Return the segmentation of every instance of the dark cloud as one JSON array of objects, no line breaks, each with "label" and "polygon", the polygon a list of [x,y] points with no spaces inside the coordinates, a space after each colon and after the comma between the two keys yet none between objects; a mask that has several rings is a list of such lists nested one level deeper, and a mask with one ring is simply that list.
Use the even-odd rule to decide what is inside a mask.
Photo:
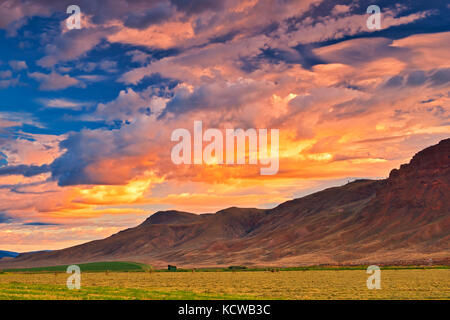
[{"label": "dark cloud", "polygon": [[406,84],[409,86],[419,86],[425,83],[426,79],[426,75],[424,71],[418,70],[420,71],[414,71],[409,74],[407,80]]},{"label": "dark cloud", "polygon": [[60,225],[58,224],[52,223],[38,222],[31,222],[27,223],[23,223],[24,226],[51,226]]},{"label": "dark cloud", "polygon": [[9,175],[21,175],[26,177],[30,177],[44,173],[51,171],[48,165],[37,166],[33,165],[18,165],[16,166],[8,166],[0,167],[0,176]]},{"label": "dark cloud", "polygon": [[153,24],[158,24],[171,18],[174,13],[174,11],[170,5],[171,4],[165,3],[159,3],[155,6],[143,12],[132,13],[126,18],[124,23],[127,27],[140,29],[144,29]]},{"label": "dark cloud", "polygon": [[0,223],[8,223],[12,222],[13,218],[5,213],[0,212]]},{"label": "dark cloud", "polygon": [[404,80],[402,76],[397,76],[399,75],[395,76],[394,76],[387,81],[386,82],[383,86],[386,88],[394,88],[401,87],[403,84],[403,80]]},{"label": "dark cloud", "polygon": [[93,146],[97,151],[98,157],[104,148],[100,146],[103,145],[93,137],[89,140],[81,133],[74,133],[65,140],[60,143],[60,147],[68,150],[59,158],[58,158],[51,164],[52,178],[58,181],[58,185],[62,186],[82,184],[91,184],[95,182],[90,177],[85,168],[96,160],[96,156],[90,153]]},{"label": "dark cloud", "polygon": [[402,86],[403,84],[404,79],[403,76],[398,75],[391,77],[383,86],[386,88],[393,88]]},{"label": "dark cloud", "polygon": [[305,69],[309,70],[315,65],[325,63],[325,60],[319,57],[313,52],[311,47],[304,45],[297,45],[296,47],[283,50],[284,49],[272,48],[265,48],[261,50],[261,54],[258,58],[263,59],[273,64],[283,62],[290,64],[299,64]]},{"label": "dark cloud", "polygon": [[436,86],[440,86],[448,83],[449,81],[450,83],[450,68],[443,68],[445,69],[440,69],[433,73],[430,78],[431,80],[431,85]]},{"label": "dark cloud", "polygon": [[313,52],[311,47],[303,45],[297,45],[297,46],[293,48],[300,54],[300,61],[298,61],[303,67],[304,68],[310,70],[314,65],[321,64],[325,63],[325,61],[319,57]]},{"label": "dark cloud", "polygon": [[233,39],[238,33],[238,31],[234,31],[236,30],[232,31],[222,35],[219,35],[209,39],[209,42],[212,43],[224,43],[229,41]]},{"label": "dark cloud", "polygon": [[194,110],[209,109],[238,109],[242,106],[248,103],[252,103],[259,100],[265,95],[269,97],[274,86],[272,83],[261,81],[255,81],[251,82],[236,82],[231,84],[224,82],[218,82],[202,85],[191,92],[186,88],[181,88],[176,91],[174,96],[167,104],[165,109],[160,117],[164,117],[168,111],[175,114],[187,112]]},{"label": "dark cloud", "polygon": [[262,64],[266,63],[273,64],[278,64],[283,62],[289,64],[299,64],[305,69],[310,70],[315,65],[325,63],[325,60],[316,55],[313,51],[311,47],[304,45],[298,45],[295,47],[282,49],[278,48],[266,47],[260,49],[260,54],[253,56],[240,57],[238,63],[239,68],[244,71],[250,73],[260,68]]},{"label": "dark cloud", "polygon": [[[140,156],[148,152],[150,141],[147,137],[130,132],[132,126],[125,125],[119,130],[84,130],[80,132],[73,133],[65,140],[60,143],[60,148],[66,151],[50,165],[53,179],[57,181],[59,186],[82,185],[116,185],[121,184],[136,176],[141,168],[135,169],[132,163],[128,164],[120,160],[127,157]],[[119,165],[114,165],[119,162]]]},{"label": "dark cloud", "polygon": [[392,88],[397,88],[402,86],[403,84],[403,76],[396,75],[398,76],[396,76],[391,77],[384,85],[383,83],[383,87],[387,89]]},{"label": "dark cloud", "polygon": [[129,17],[134,15],[139,12],[144,12],[157,5],[166,1],[156,0],[104,0],[100,1],[90,0],[82,0],[80,4],[82,11],[90,14],[94,23],[101,24],[115,20],[127,21]]},{"label": "dark cloud", "polygon": [[381,85],[381,89],[397,88],[402,87],[411,87],[427,85],[432,87],[446,85],[450,80],[450,68],[444,68],[442,69],[434,70],[427,72],[420,70],[416,70],[406,74],[398,75],[392,77],[383,84]]},{"label": "dark cloud", "polygon": [[203,12],[207,10],[217,10],[221,9],[226,1],[210,0],[190,0],[188,1],[184,0],[170,0],[171,3],[175,5],[178,11],[184,12],[190,15]]}]

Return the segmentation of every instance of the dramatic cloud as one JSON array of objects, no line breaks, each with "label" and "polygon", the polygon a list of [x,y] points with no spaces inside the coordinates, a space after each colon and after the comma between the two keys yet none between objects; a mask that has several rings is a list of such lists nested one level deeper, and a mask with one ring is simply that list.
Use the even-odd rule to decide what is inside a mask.
[{"label": "dramatic cloud", "polygon": [[136,116],[149,115],[151,112],[151,102],[149,96],[144,94],[137,93],[131,89],[127,89],[120,92],[116,100],[103,104],[104,103],[99,104],[97,110],[96,114],[100,116],[104,119],[111,120],[124,120],[122,121],[133,120]]},{"label": "dramatic cloud", "polygon": [[[394,2],[382,0],[378,3],[382,11],[381,30],[367,28],[367,8],[372,2],[363,0],[342,2],[315,0],[290,1],[268,0],[103,0],[80,0],[82,29],[68,30],[64,21],[69,0],[8,0],[0,3],[0,40],[9,47],[0,57],[0,93],[2,97],[0,119],[0,223],[0,242],[10,249],[58,248],[109,235],[125,227],[137,224],[152,211],[172,208],[197,212],[210,212],[231,205],[269,207],[286,200],[344,182],[354,177],[375,178],[384,177],[419,150],[449,136],[450,128],[450,79],[448,5],[435,1]],[[193,122],[202,120],[204,129],[251,128],[280,129],[279,171],[277,175],[261,177],[258,166],[208,165],[177,166],[171,160],[171,133],[178,128],[193,130]]]},{"label": "dramatic cloud", "polygon": [[86,28],[79,30],[74,29],[61,34],[61,35],[45,46],[46,56],[36,62],[39,66],[51,68],[60,62],[75,60],[84,55],[98,45],[104,37],[111,32],[115,28]]},{"label": "dramatic cloud", "polygon": [[155,4],[153,7],[142,12],[139,12],[129,15],[124,22],[124,26],[132,28],[143,29],[148,27],[153,24],[157,24],[169,19],[174,14],[174,10],[170,4],[165,2]]},{"label": "dramatic cloud", "polygon": [[230,110],[235,108],[239,109],[245,105],[252,104],[264,97],[270,96],[275,87],[273,83],[263,81],[259,82],[250,80],[242,80],[235,82],[216,82],[203,85],[191,90],[183,85],[176,89],[173,98],[167,104],[164,110],[163,115],[169,112],[176,114],[180,114],[186,112],[197,109],[216,109],[214,110],[225,109]]}]

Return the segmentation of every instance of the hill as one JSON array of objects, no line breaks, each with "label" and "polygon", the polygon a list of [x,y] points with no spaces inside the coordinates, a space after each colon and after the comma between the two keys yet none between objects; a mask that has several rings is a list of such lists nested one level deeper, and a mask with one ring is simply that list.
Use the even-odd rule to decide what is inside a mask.
[{"label": "hill", "polygon": [[13,258],[18,256],[20,254],[16,252],[6,251],[0,250],[0,259],[4,258],[5,257],[11,257]]}]

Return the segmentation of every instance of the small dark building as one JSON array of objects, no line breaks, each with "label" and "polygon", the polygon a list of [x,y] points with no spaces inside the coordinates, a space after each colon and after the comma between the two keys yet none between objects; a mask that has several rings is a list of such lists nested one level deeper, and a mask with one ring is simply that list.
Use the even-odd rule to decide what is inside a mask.
[{"label": "small dark building", "polygon": [[233,270],[244,270],[248,268],[245,266],[229,266],[228,269]]},{"label": "small dark building", "polygon": [[177,269],[177,267],[172,265],[168,265],[168,271],[176,271]]}]

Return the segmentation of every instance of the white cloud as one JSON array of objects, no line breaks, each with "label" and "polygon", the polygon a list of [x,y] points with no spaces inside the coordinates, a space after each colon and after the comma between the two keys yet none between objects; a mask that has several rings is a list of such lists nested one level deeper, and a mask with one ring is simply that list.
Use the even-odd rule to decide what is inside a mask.
[{"label": "white cloud", "polygon": [[87,82],[97,82],[106,80],[106,77],[101,75],[79,75],[81,76],[77,76],[77,78],[83,80]]},{"label": "white cloud", "polygon": [[49,74],[46,74],[38,72],[30,73],[29,77],[34,79],[40,82],[41,84],[39,88],[41,90],[57,90],[64,89],[69,87],[83,84],[80,81],[67,75],[61,75],[53,71]]},{"label": "white cloud", "polygon": [[0,112],[0,128],[3,127],[3,128],[7,127],[20,126],[24,124],[25,124],[41,128],[44,128],[43,124],[39,123],[31,114],[22,112]]},{"label": "white cloud", "polygon": [[12,60],[14,61],[9,61],[9,65],[16,71],[18,71],[23,70],[28,68],[28,67],[25,61],[24,61]]},{"label": "white cloud", "polygon": [[132,62],[136,62],[142,64],[144,64],[148,62],[151,57],[150,55],[142,51],[138,50],[135,50],[127,52],[127,55],[132,57],[131,60]]},{"label": "white cloud", "polygon": [[5,71],[0,71],[0,78],[10,78],[12,75],[11,71],[7,70]]},{"label": "white cloud", "polygon": [[19,80],[16,78],[12,78],[14,79],[8,79],[0,80],[0,89],[4,89],[5,88],[17,86],[19,84]]},{"label": "white cloud", "polygon": [[79,110],[84,106],[89,106],[93,104],[91,103],[79,102],[62,98],[56,98],[52,99],[39,99],[39,101],[44,107],[49,108],[71,109],[75,110]]},{"label": "white cloud", "polygon": [[332,14],[335,15],[343,14],[344,13],[349,12],[350,8],[350,6],[344,5],[339,5],[339,4],[335,6],[332,11]]}]

